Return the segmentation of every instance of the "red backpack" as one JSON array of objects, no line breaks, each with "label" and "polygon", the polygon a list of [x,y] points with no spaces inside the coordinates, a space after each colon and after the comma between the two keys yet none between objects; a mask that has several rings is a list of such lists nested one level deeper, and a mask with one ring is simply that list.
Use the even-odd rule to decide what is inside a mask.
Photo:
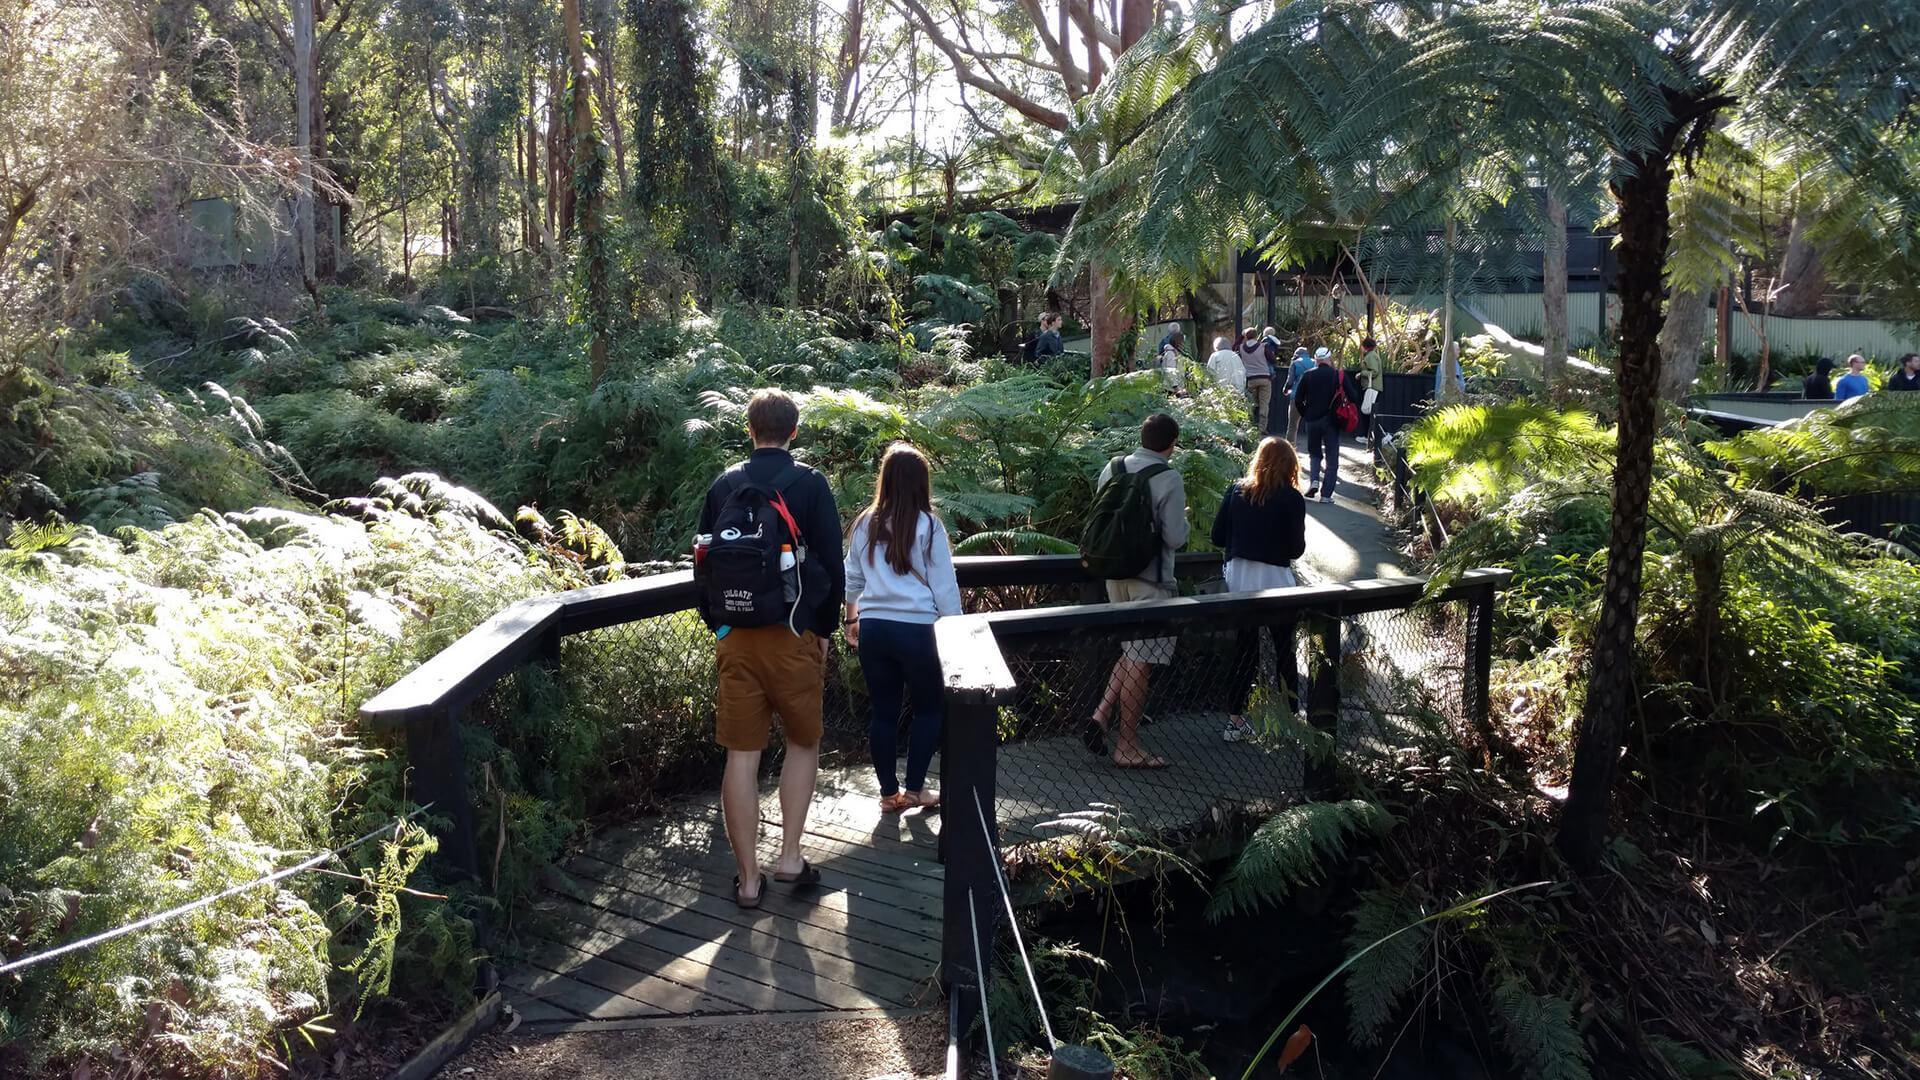
[{"label": "red backpack", "polygon": [[1338,380],[1333,403],[1332,416],[1341,433],[1353,433],[1359,427],[1359,410],[1347,395],[1346,388],[1348,377],[1344,369],[1338,369]]}]

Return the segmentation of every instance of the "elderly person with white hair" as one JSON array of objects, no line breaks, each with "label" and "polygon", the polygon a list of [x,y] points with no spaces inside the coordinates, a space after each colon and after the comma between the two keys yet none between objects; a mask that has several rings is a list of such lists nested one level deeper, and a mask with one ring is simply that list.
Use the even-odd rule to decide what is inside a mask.
[{"label": "elderly person with white hair", "polygon": [[1214,340],[1214,350],[1206,362],[1206,367],[1214,380],[1244,394],[1247,384],[1247,371],[1238,352],[1231,347],[1229,339],[1224,336],[1217,336]]}]

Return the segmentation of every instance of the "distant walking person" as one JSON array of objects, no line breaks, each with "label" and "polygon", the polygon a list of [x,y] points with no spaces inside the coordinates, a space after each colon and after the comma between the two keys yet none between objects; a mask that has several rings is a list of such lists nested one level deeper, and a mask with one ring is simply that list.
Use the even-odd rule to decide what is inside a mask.
[{"label": "distant walking person", "polygon": [[1161,370],[1163,381],[1169,390],[1178,391],[1185,389],[1185,374],[1181,366],[1185,345],[1184,329],[1177,324],[1160,342],[1156,355],[1155,364]]},{"label": "distant walking person", "polygon": [[819,472],[796,463],[787,449],[797,432],[798,405],[783,390],[763,389],[753,394],[745,414],[755,448],[747,461],[722,473],[709,488],[699,520],[695,549],[698,610],[717,638],[716,741],[727,751],[721,790],[724,825],[739,869],[733,898],[742,909],[760,907],[767,881],[759,866],[759,762],[776,715],[787,744],[778,787],[784,837],[773,880],[801,885],[817,884],[820,875],[801,854],[800,843],[817,777],[825,664],[831,636],[838,625],[844,588],[839,517],[829,483]]},{"label": "distant walking person", "polygon": [[[1299,461],[1291,442],[1269,436],[1257,446],[1245,477],[1230,485],[1212,526],[1211,542],[1226,552],[1225,579],[1230,592],[1248,592],[1297,585],[1293,564],[1305,551],[1306,502],[1299,490]],[[1239,741],[1251,734],[1244,715],[1259,666],[1260,626],[1238,631],[1229,720],[1222,734],[1227,741]],[[1275,644],[1277,685],[1288,709],[1296,709],[1300,698],[1295,641],[1296,619],[1287,618],[1266,628]]]},{"label": "distant walking person", "polygon": [[1237,351],[1244,374],[1250,412],[1256,439],[1266,434],[1272,387],[1272,347],[1250,326],[1245,332]]},{"label": "distant walking person", "polygon": [[[853,525],[845,563],[846,586],[845,639],[857,651],[871,703],[870,750],[881,793],[880,809],[888,813],[938,804],[938,796],[923,789],[926,773],[939,741],[944,709],[943,689],[933,627],[937,617],[961,614],[961,602],[948,535],[941,520],[932,513],[930,469],[926,458],[908,443],[894,443],[882,458],[874,499]],[[897,732],[903,700],[910,703],[912,711],[904,792],[898,784]]]},{"label": "distant walking person", "polygon": [[1028,344],[1029,359],[1042,360],[1061,355],[1064,349],[1061,333],[1061,315],[1056,312],[1046,312],[1041,315],[1036,333]]},{"label": "distant walking person", "polygon": [[[1169,598],[1177,594],[1174,554],[1189,538],[1184,481],[1167,461],[1180,432],[1176,420],[1158,412],[1142,422],[1139,450],[1110,462],[1097,478],[1095,502],[1081,543],[1082,563],[1105,580],[1109,602],[1119,603]],[[1125,641],[1097,709],[1082,731],[1089,752],[1105,754],[1112,734],[1111,761],[1120,768],[1164,768],[1168,762],[1146,752],[1137,739],[1151,667],[1168,665],[1173,658],[1175,637]]]},{"label": "distant walking person", "polygon": [[1303,346],[1296,348],[1288,370],[1287,400],[1288,424],[1287,439],[1298,447],[1299,414],[1293,403],[1297,401],[1302,379],[1315,368],[1315,361],[1307,349]]},{"label": "distant walking person", "polygon": [[1871,386],[1864,372],[1866,359],[1858,353],[1849,356],[1847,362],[1849,371],[1835,383],[1833,392],[1835,400],[1843,403],[1853,398],[1863,396],[1871,392]]},{"label": "distant walking person", "polygon": [[1830,381],[1830,374],[1837,365],[1832,358],[1823,356],[1817,360],[1814,371],[1803,379],[1803,398],[1809,400],[1832,400],[1835,394]]},{"label": "distant walking person", "polygon": [[1216,382],[1244,393],[1247,387],[1247,377],[1242,362],[1242,354],[1229,346],[1229,338],[1222,336],[1214,338],[1214,352],[1209,356],[1206,367]]},{"label": "distant walking person", "polygon": [[1331,351],[1323,346],[1315,354],[1316,366],[1303,377],[1294,397],[1294,405],[1302,435],[1307,442],[1310,465],[1309,487],[1305,496],[1310,499],[1317,495],[1323,503],[1331,503],[1337,482],[1341,432],[1335,413],[1336,403],[1342,394],[1353,400],[1345,373],[1334,365]]},{"label": "distant walking person", "polygon": [[1907,353],[1901,359],[1900,368],[1888,381],[1886,389],[1890,391],[1920,391],[1920,353]]}]

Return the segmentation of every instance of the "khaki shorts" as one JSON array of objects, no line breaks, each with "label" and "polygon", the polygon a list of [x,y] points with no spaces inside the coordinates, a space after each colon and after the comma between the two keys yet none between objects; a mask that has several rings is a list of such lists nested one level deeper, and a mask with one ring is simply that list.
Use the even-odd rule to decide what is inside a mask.
[{"label": "khaki shorts", "polygon": [[809,631],[797,637],[785,626],[776,626],[733,629],[717,641],[718,694],[716,706],[716,743],[730,750],[752,751],[765,749],[776,715],[786,741],[794,745],[817,746],[822,736],[822,703],[825,668],[817,635]]},{"label": "khaki shorts", "polygon": [[[1171,598],[1177,594],[1173,583],[1152,582],[1136,578],[1105,581],[1109,602],[1118,603]],[[1144,664],[1159,665],[1171,664],[1177,638],[1167,637],[1122,642],[1122,655],[1124,659]]]}]

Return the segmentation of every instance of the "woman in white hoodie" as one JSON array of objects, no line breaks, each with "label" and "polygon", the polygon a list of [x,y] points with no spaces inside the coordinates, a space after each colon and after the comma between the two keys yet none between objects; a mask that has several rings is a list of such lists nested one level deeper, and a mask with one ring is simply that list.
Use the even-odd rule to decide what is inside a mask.
[{"label": "woman in white hoodie", "polygon": [[[940,737],[943,712],[942,685],[933,629],[937,617],[961,614],[961,600],[946,529],[931,511],[930,469],[926,458],[910,444],[894,443],[883,456],[873,502],[855,521],[846,553],[846,642],[858,652],[871,703],[870,748],[881,792],[881,811],[890,813],[938,804],[938,795],[924,790],[925,776]],[[897,736],[903,699],[911,701],[912,713],[904,791],[899,785]]]}]

